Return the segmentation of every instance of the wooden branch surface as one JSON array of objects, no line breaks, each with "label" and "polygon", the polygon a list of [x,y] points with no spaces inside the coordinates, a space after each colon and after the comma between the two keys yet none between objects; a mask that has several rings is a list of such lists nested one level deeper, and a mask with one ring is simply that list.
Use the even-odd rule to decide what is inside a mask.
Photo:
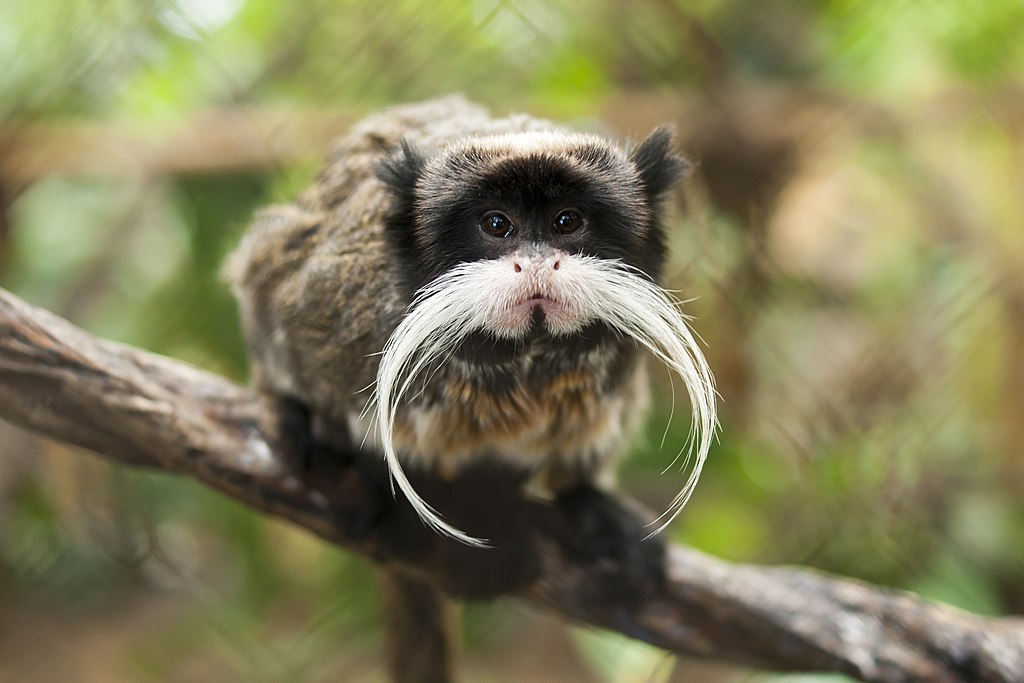
[{"label": "wooden branch surface", "polygon": [[[843,672],[866,681],[963,681],[1024,682],[1024,619],[984,618],[913,596],[799,568],[734,565],[680,546],[669,549],[667,586],[617,601],[594,599],[598,587],[616,584],[625,570],[612,561],[579,564],[566,549],[561,535],[549,531],[564,523],[554,508],[536,503],[541,556],[538,578],[516,592],[517,596],[572,621],[615,630],[676,653],[728,661],[771,670]],[[192,477],[260,511],[283,517],[331,542],[374,557],[374,538],[357,540],[347,534],[328,498],[289,472],[283,415],[275,401],[190,365],[98,338],[0,289],[0,417],[47,436],[95,451],[108,459]],[[431,552],[441,559],[402,567],[459,592],[443,570],[446,545]]]},{"label": "wooden branch surface", "polygon": [[305,157],[319,160],[332,141],[352,124],[351,112],[342,110],[257,110],[236,108],[210,111],[172,126],[100,121],[28,122],[8,123],[0,128],[0,183],[23,186],[52,174],[88,176],[221,173],[251,168],[265,168],[291,163]]}]

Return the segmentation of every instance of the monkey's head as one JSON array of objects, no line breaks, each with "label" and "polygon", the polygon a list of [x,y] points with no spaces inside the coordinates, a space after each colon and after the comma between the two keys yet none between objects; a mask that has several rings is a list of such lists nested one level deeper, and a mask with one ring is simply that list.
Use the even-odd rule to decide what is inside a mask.
[{"label": "monkey's head", "polygon": [[[666,257],[666,242],[658,211],[662,198],[688,168],[684,160],[672,152],[670,131],[660,128],[630,152],[595,135],[534,132],[465,138],[429,157],[408,144],[381,166],[379,176],[393,194],[393,215],[385,228],[411,301],[410,310],[388,341],[379,368],[375,393],[379,430],[395,479],[428,524],[470,543],[474,540],[445,524],[412,490],[401,471],[391,440],[394,412],[413,382],[432,362],[458,355],[474,360],[467,347],[489,349],[490,356],[515,353],[540,340],[546,353],[578,354],[604,342],[625,343],[630,339],[646,348],[682,377],[692,400],[695,427],[699,434],[697,472],[707,451],[716,420],[712,376],[674,300],[656,284]],[[694,475],[674,507],[681,507],[696,480]]]},{"label": "monkey's head", "polygon": [[671,150],[671,133],[662,127],[629,153],[601,138],[592,135],[549,132],[516,133],[463,139],[430,159],[409,144],[384,164],[379,174],[394,194],[395,211],[387,229],[410,298],[461,265],[485,263],[490,316],[479,320],[481,330],[501,340],[521,340],[528,332],[546,331],[558,336],[571,336],[600,321],[585,303],[589,291],[580,286],[580,265],[595,259],[624,264],[656,281],[666,258],[665,238],[658,211],[662,197],[683,175],[688,164]]}]

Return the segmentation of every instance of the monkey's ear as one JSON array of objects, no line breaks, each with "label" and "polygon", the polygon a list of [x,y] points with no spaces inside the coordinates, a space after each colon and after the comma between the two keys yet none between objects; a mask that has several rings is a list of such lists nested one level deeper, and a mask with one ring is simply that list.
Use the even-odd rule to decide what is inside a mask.
[{"label": "monkey's ear", "polygon": [[418,261],[418,251],[416,237],[416,189],[426,164],[426,156],[406,139],[402,139],[399,149],[381,161],[376,170],[377,177],[383,182],[392,194],[392,201],[389,214],[384,222],[384,231],[392,246],[397,252],[400,263],[415,265]]},{"label": "monkey's ear", "polygon": [[683,157],[673,152],[673,130],[668,126],[661,126],[653,131],[644,141],[631,152],[630,157],[639,172],[649,201],[655,203],[676,183],[684,177],[691,165]]},{"label": "monkey's ear", "polygon": [[399,197],[411,203],[416,185],[422,174],[426,161],[426,156],[410,142],[403,138],[400,142],[400,149],[392,155],[381,162],[377,169],[377,176]]}]

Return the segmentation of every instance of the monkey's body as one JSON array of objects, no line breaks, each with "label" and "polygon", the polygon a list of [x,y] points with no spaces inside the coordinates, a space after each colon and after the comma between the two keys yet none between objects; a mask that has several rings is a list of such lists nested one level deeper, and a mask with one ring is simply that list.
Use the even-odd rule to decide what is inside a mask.
[{"label": "monkey's body", "polygon": [[[373,384],[382,348],[410,302],[402,291],[383,228],[394,201],[376,174],[382,160],[397,149],[402,138],[438,145],[447,136],[472,133],[486,122],[481,109],[453,98],[405,108],[367,119],[337,145],[328,164],[315,183],[291,204],[262,210],[225,269],[239,299],[243,323],[250,348],[252,376],[255,384],[275,394],[294,397],[308,404],[322,421],[342,426],[362,410],[371,393],[362,390]],[[448,135],[430,131],[439,125],[448,128]]]},{"label": "monkey's body", "polygon": [[[341,438],[345,427],[357,441],[369,433],[366,444],[373,447],[375,431],[365,415],[382,350],[413,299],[385,228],[395,209],[395,198],[378,176],[381,163],[395,154],[403,140],[432,155],[462,138],[559,130],[554,124],[521,115],[492,120],[482,108],[454,97],[395,109],[365,120],[340,142],[317,182],[292,204],[262,211],[227,267],[241,305],[255,384],[275,394],[294,398],[310,407],[324,438]],[[640,355],[632,344],[617,342],[587,345],[541,333],[507,349],[455,358],[430,370],[430,380],[395,414],[395,450],[407,465],[451,473],[467,460],[483,454],[507,459],[536,473],[541,488],[559,489],[597,478],[610,458],[623,452],[626,438],[645,408],[646,385]],[[476,342],[483,348],[494,341],[483,339]]]},{"label": "monkey's body", "polygon": [[[659,129],[630,153],[607,141],[524,116],[491,119],[486,111],[457,97],[392,109],[365,120],[341,141],[316,183],[293,203],[261,212],[226,268],[239,301],[257,387],[303,404],[313,418],[313,440],[347,453],[367,473],[365,449],[377,471],[364,477],[371,508],[391,492],[381,481],[379,453],[412,510],[391,499],[369,513],[397,556],[420,544],[408,523],[423,531],[412,511],[429,526],[468,545],[480,543],[461,528],[496,540],[494,549],[480,550],[452,542],[442,554],[462,595],[481,597],[516,590],[532,579],[540,562],[519,488],[528,478],[530,491],[556,499],[586,555],[615,555],[640,576],[661,575],[662,551],[657,542],[643,541],[642,521],[596,487],[642,415],[646,401],[644,347],[683,378],[694,408],[696,467],[673,505],[677,513],[695,483],[715,425],[711,375],[674,301],[655,285],[667,253],[657,205],[687,165],[670,151],[670,133]],[[449,681],[444,619],[437,590],[417,579],[384,574],[391,673],[396,681]]]}]

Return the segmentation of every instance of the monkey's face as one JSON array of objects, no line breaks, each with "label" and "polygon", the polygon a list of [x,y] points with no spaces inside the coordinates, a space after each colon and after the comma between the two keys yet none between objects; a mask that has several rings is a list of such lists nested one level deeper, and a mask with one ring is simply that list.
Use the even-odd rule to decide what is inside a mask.
[{"label": "monkey's face", "polygon": [[[523,133],[466,139],[430,159],[407,147],[386,165],[381,175],[396,194],[397,215],[387,231],[399,254],[404,283],[411,296],[465,264],[487,265],[476,290],[459,293],[449,289],[445,296],[469,297],[490,313],[478,319],[479,327],[491,340],[517,340],[545,334],[563,339],[586,331],[575,343],[599,341],[605,331],[594,289],[586,286],[594,274],[589,266],[599,260],[623,264],[652,279],[659,277],[665,257],[664,233],[656,215],[660,195],[681,175],[686,163],[669,152],[669,134],[659,130],[631,155],[595,136],[552,133]],[[462,344],[462,348],[497,348],[486,344]]]}]

